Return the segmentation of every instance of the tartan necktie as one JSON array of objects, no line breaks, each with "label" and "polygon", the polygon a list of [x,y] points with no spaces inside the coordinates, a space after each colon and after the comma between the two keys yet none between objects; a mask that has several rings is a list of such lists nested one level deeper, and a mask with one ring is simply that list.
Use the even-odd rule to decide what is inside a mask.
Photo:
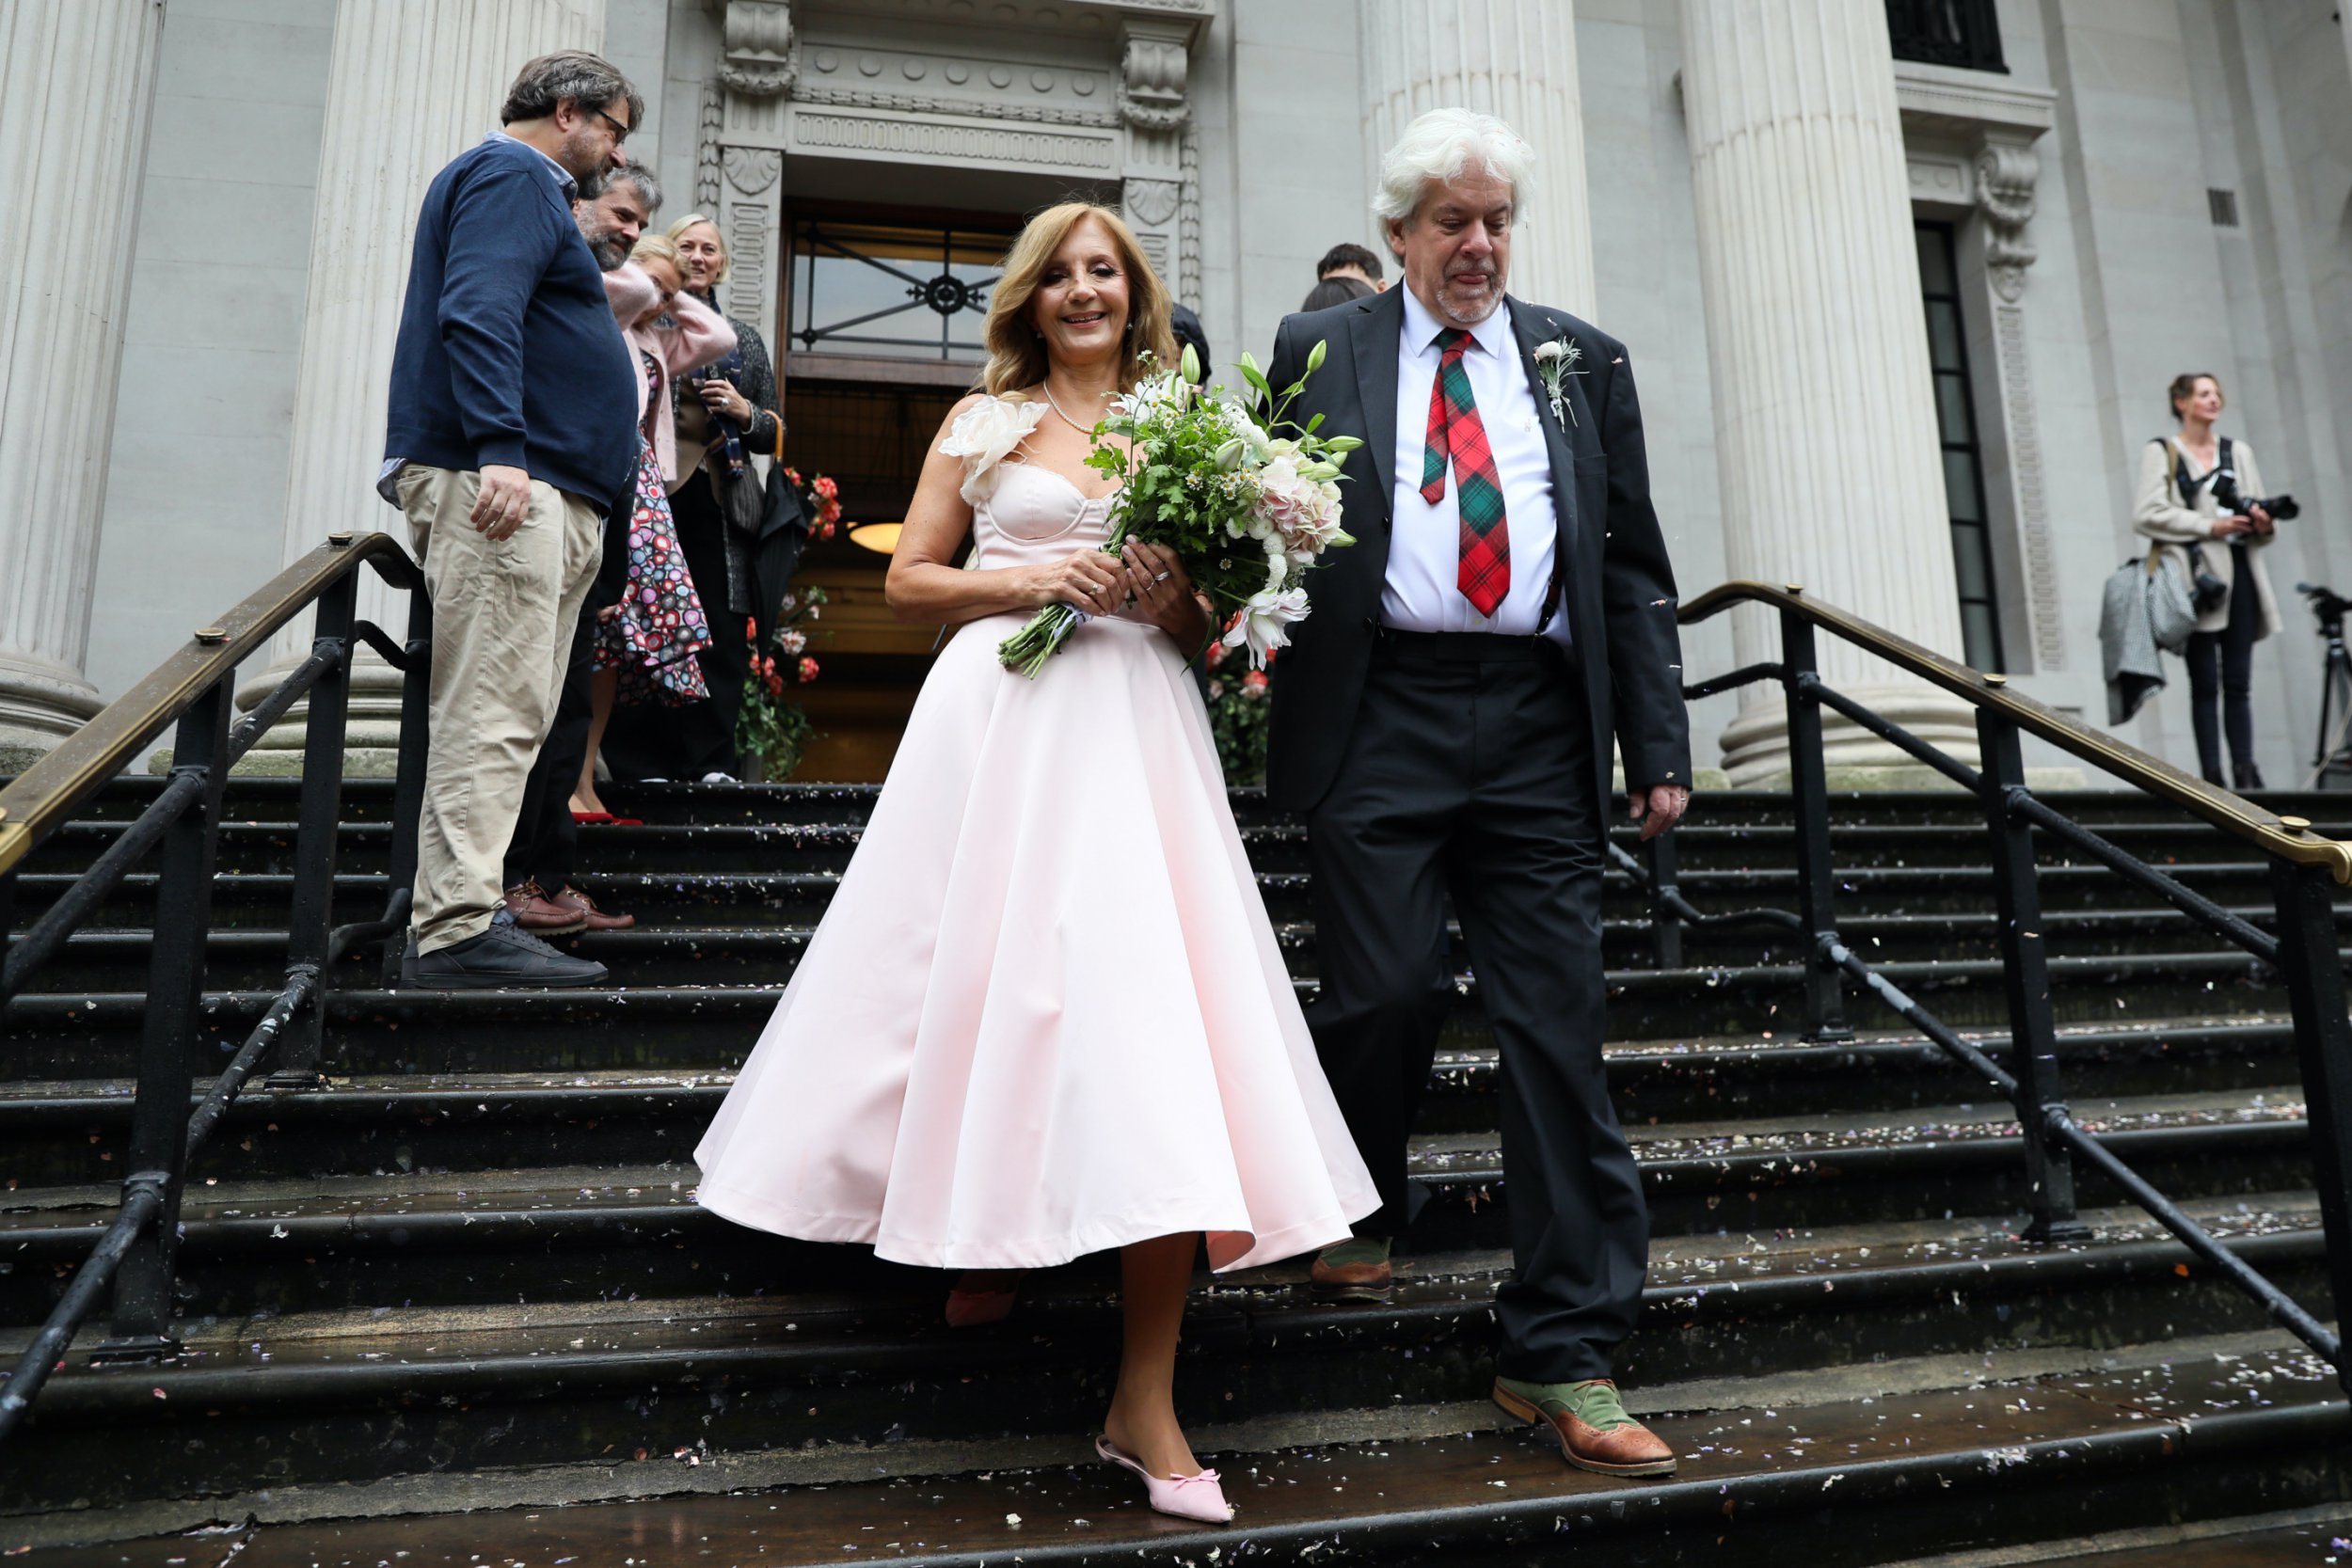
[{"label": "tartan necktie", "polygon": [[1459,517],[1457,587],[1482,616],[1491,617],[1507,594],[1510,583],[1510,550],[1504,503],[1496,465],[1462,359],[1472,334],[1452,327],[1438,335],[1442,359],[1433,386],[1426,435],[1421,495],[1433,505],[1442,499],[1449,454],[1455,476]]}]

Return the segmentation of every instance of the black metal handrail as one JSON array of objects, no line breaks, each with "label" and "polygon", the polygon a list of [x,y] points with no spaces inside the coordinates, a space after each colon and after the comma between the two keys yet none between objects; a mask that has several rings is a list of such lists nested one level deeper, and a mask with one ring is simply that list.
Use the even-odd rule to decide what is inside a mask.
[{"label": "black metal handrail", "polygon": [[[2352,847],[2201,781],[2007,688],[2005,676],[1983,674],[1788,586],[1731,581],[1681,608],[1678,618],[1692,624],[1745,601],[1778,609],[1783,657],[1684,687],[1689,700],[1771,679],[1781,683],[1787,712],[1801,909],[1701,913],[1678,891],[1672,832],[1649,842],[1645,862],[1612,845],[1611,855],[1648,889],[1653,943],[1660,967],[1680,967],[1683,926],[1780,925],[1806,942],[1804,1039],[1847,1039],[1843,988],[1849,978],[2010,1101],[2016,1112],[2031,1196],[2026,1237],[2054,1243],[2087,1239],[2074,1204],[2074,1161],[2079,1157],[2336,1368],[2340,1383],[2352,1392],[2352,1375],[2339,1336],[2212,1236],[2072,1117],[2061,1085],[2032,834],[2041,830],[2169,902],[2184,914],[2277,969],[2289,991],[2334,1301],[2352,1304],[2352,1035],[2330,883],[2352,882]],[[1821,709],[1828,708],[1957,783],[1981,802],[1990,844],[2010,1040],[2004,1069],[1858,956],[1839,936],[1836,918]],[[2030,733],[2231,833],[2267,860],[2278,919],[2278,934],[2266,933],[2036,798],[2026,782],[2020,736]],[[1817,671],[1815,630],[1820,627],[1967,701],[1975,710],[1981,766],[1973,768],[1825,683]]]},{"label": "black metal handrail", "polygon": [[[146,1016],[138,1059],[128,1168],[119,1209],[0,1389],[0,1441],[11,1434],[110,1285],[110,1332],[92,1355],[95,1360],[155,1359],[176,1354],[172,1309],[178,1220],[189,1162],[274,1047],[273,1088],[318,1086],[328,971],[359,942],[394,938],[405,924],[422,792],[431,612],[420,568],[389,534],[339,534],[285,569],[0,792],[0,942],[17,869],[85,803],[140,757],[167,726],[178,724],[170,777],[161,792],[44,913],[0,955],[0,1010],[153,850],[162,852]],[[221,804],[230,768],[306,696],[309,702],[285,983],[239,1050],[190,1112]],[[389,893],[382,919],[329,928],[354,646],[364,641],[405,673]],[[311,605],[317,610],[311,652],[232,729],[229,721],[237,666]],[[355,615],[362,565],[411,594],[407,640],[402,644]],[[397,962],[397,944],[388,941],[385,965]]]}]

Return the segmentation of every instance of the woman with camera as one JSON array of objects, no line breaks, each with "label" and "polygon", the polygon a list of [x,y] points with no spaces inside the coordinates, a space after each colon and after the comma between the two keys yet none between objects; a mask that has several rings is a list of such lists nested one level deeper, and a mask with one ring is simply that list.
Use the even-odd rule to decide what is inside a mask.
[{"label": "woman with camera", "polygon": [[2226,729],[2232,764],[2230,786],[2242,790],[2265,787],[2254,756],[2249,691],[2253,643],[2281,630],[2281,619],[2263,561],[2264,549],[2275,536],[2277,517],[2296,515],[2291,497],[2265,498],[2252,453],[2245,444],[2218,435],[2214,426],[2225,403],[2217,376],[2193,372],[2174,378],[2169,389],[2170,408],[2180,424],[2174,436],[2153,439],[2143,451],[2136,490],[2135,526],[2191,585],[2198,619],[2184,653],[2188,667],[2194,725],[2201,774],[2208,783],[2223,784],[2221,738]]}]

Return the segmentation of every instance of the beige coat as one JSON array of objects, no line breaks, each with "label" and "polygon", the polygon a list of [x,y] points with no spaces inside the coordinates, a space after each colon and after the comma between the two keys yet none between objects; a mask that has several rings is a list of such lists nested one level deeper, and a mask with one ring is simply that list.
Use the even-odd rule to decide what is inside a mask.
[{"label": "beige coat", "polygon": [[[2214,527],[2220,515],[2209,485],[2197,488],[2195,507],[2185,507],[2175,481],[2173,442],[2149,442],[2141,446],[2133,526],[2172,559],[2168,565],[2190,573],[2187,546],[2199,543],[2206,568],[2236,592],[2231,538],[2215,536]],[[2264,562],[2269,539],[2256,532],[2240,536],[2248,547],[2248,559],[2260,610],[2257,639],[2276,635],[2283,624]],[[2266,494],[2249,445],[2233,438],[2232,458],[2240,495],[2253,498]],[[2197,631],[2218,632],[2226,628],[2231,602],[2227,598],[2199,618]]]}]

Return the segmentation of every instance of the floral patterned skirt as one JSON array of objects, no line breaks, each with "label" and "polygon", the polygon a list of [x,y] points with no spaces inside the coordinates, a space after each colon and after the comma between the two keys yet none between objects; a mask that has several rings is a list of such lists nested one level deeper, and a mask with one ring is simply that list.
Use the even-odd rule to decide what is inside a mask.
[{"label": "floral patterned skirt", "polygon": [[621,604],[596,627],[595,669],[620,671],[619,702],[680,704],[708,698],[709,692],[695,655],[713,643],[705,610],[686,563],[660,467],[651,446],[641,440],[633,508],[628,536],[627,587]]}]

